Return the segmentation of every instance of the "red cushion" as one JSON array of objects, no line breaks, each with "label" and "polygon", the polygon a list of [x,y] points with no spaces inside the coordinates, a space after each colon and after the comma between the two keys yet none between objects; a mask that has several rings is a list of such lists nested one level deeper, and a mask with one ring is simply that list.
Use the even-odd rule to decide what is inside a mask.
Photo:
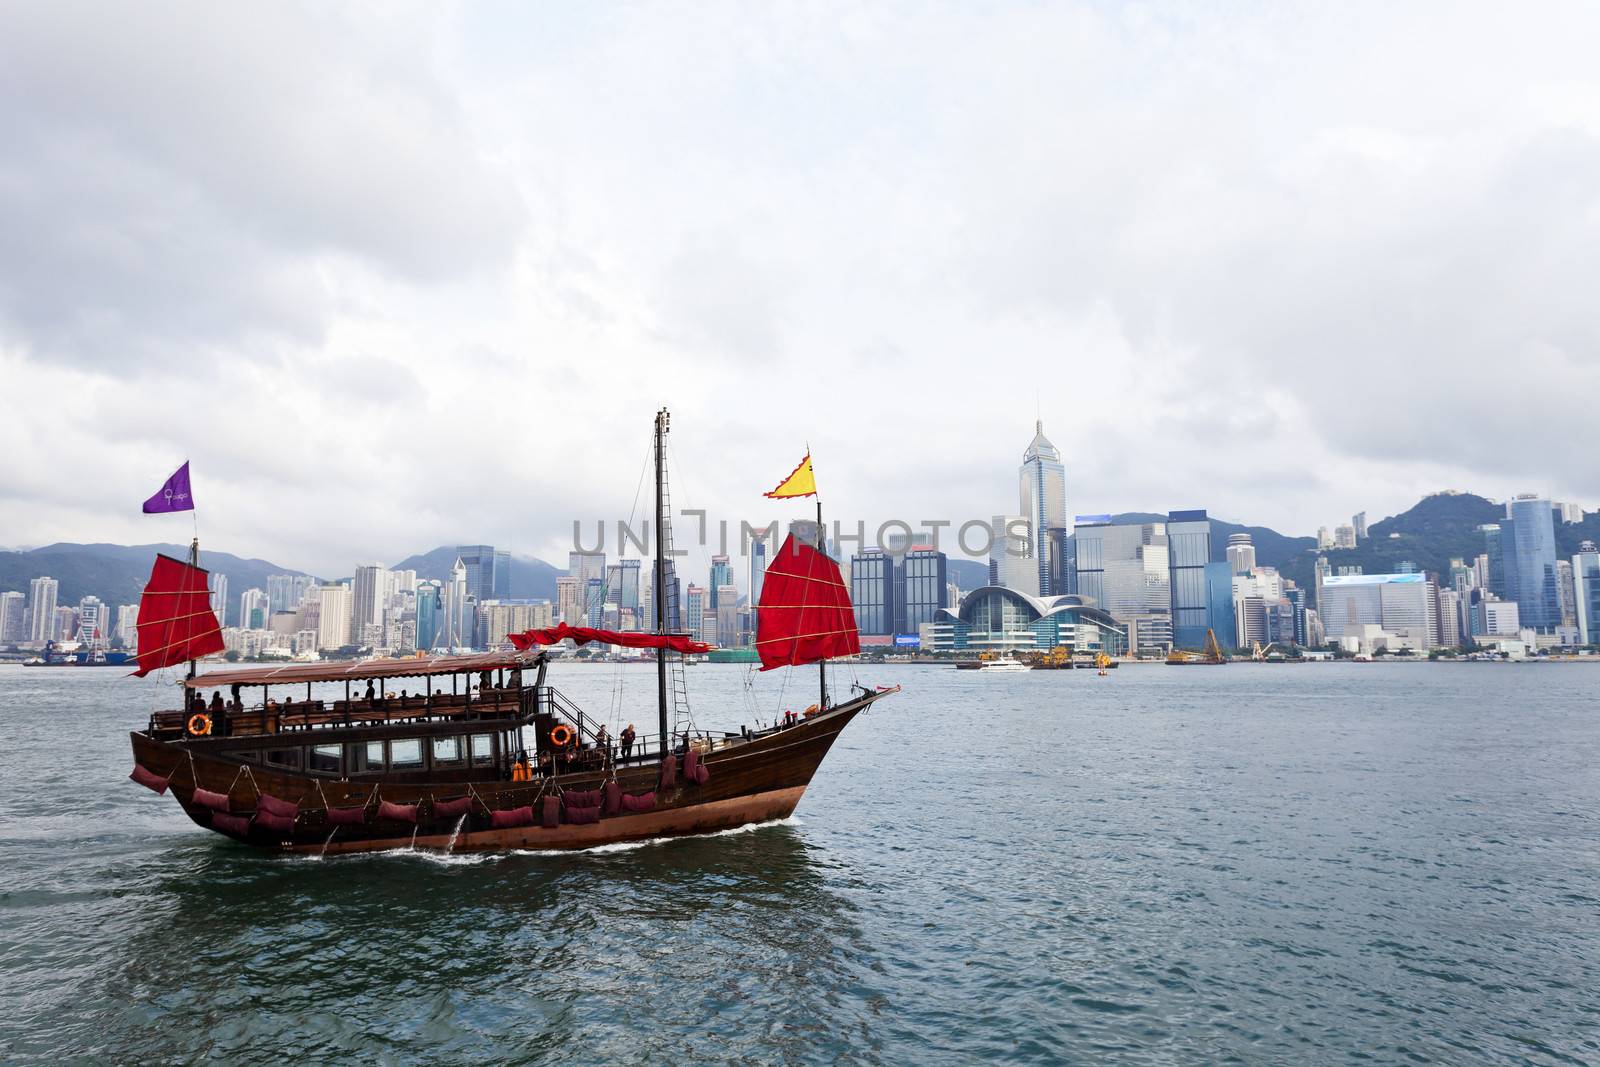
[{"label": "red cushion", "polygon": [[435,802],[432,807],[432,814],[439,818],[456,818],[470,811],[473,803],[471,796]]},{"label": "red cushion", "polygon": [[218,812],[227,812],[230,806],[228,794],[212,792],[201,788],[196,788],[193,792],[192,799],[193,803],[206,807]]},{"label": "red cushion", "polygon": [[563,796],[564,801],[570,806],[588,807],[599,806],[602,802],[601,790],[580,791],[576,790],[566,790]]},{"label": "red cushion", "polygon": [[378,818],[387,820],[402,821],[412,823],[417,823],[417,805],[401,805],[381,800],[378,812]]},{"label": "red cushion", "polygon": [[566,805],[564,813],[565,821],[573,825],[596,823],[600,820],[600,806],[580,806]]},{"label": "red cushion", "polygon": [[677,759],[675,755],[669,754],[663,760],[661,766],[659,788],[670,788],[676,784],[677,764]]},{"label": "red cushion", "polygon": [[263,809],[258,809],[255,819],[257,824],[268,829],[284,833],[292,833],[295,825],[295,818],[291,816],[283,816],[277,815]]},{"label": "red cushion", "polygon": [[609,816],[617,814],[621,807],[621,789],[618,783],[614,781],[608,781],[604,787],[603,815]]},{"label": "red cushion", "polygon": [[532,806],[528,805],[519,808],[491,811],[490,816],[491,827],[497,829],[529,826],[533,824],[534,818]]},{"label": "red cushion", "polygon": [[327,822],[331,824],[339,824],[358,825],[366,822],[366,806],[362,806],[336,807],[328,808],[326,814]]},{"label": "red cushion", "polygon": [[257,800],[257,806],[258,812],[266,812],[275,816],[288,818],[292,821],[299,811],[299,805],[267,794],[261,794]]},{"label": "red cushion", "polygon": [[621,798],[621,805],[623,810],[629,812],[641,812],[653,810],[656,803],[656,795],[654,791],[634,795],[625,793]]},{"label": "red cushion", "polygon": [[555,828],[559,825],[560,817],[560,800],[554,796],[546,796],[543,801],[542,824],[543,828]]},{"label": "red cushion", "polygon": [[228,833],[240,836],[248,835],[250,821],[247,817],[229,814],[221,812],[215,812],[212,817],[211,824],[213,828]]},{"label": "red cushion", "polygon": [[129,777],[132,781],[147,787],[160,794],[164,794],[169,786],[169,779],[158,776],[137,763]]}]

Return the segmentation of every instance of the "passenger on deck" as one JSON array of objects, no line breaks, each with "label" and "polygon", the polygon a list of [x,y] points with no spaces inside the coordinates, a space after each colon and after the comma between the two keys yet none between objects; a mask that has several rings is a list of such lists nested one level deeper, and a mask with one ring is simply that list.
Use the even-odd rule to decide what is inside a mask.
[{"label": "passenger on deck", "polygon": [[525,782],[533,780],[532,769],[526,751],[521,749],[517,756],[512,768],[512,782]]},{"label": "passenger on deck", "polygon": [[636,737],[635,726],[630,722],[625,728],[620,735],[621,749],[621,753],[623,761],[627,761],[630,757],[632,748]]},{"label": "passenger on deck", "polygon": [[205,710],[205,704],[203,696],[198,690],[192,690],[189,701],[189,709],[191,713],[203,713]]},{"label": "passenger on deck", "polygon": [[224,711],[225,707],[220,691],[214,691],[210,706],[210,710],[214,717]]},{"label": "passenger on deck", "polygon": [[606,726],[602,724],[597,729],[594,743],[597,750],[608,760],[611,755],[611,740],[607,732]]},{"label": "passenger on deck", "polygon": [[373,683],[369,680],[364,694],[364,698],[369,704],[374,702],[376,698],[376,693]]}]

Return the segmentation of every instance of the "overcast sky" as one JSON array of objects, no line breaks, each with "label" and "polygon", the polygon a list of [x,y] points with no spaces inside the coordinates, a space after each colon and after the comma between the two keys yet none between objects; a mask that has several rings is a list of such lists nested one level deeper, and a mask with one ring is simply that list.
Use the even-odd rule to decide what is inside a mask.
[{"label": "overcast sky", "polygon": [[564,563],[573,519],[626,518],[634,506],[655,408],[672,408],[678,504],[754,521],[806,511],[760,499],[811,444],[830,515],[959,521],[1016,509],[1016,468],[1038,416],[1066,457],[1070,514],[1205,507],[1217,516],[1308,534],[1364,508],[1374,520],[1446,486],[1498,497],[1525,490],[1600,506],[1600,60],[1600,9],[1591,4],[1239,4],[1166,8],[1109,4],[317,5],[0,3],[0,543],[184,540],[188,518],[141,516],[138,505],[182,459],[192,459],[201,535],[212,546],[330,575],[448,542],[484,542]]}]

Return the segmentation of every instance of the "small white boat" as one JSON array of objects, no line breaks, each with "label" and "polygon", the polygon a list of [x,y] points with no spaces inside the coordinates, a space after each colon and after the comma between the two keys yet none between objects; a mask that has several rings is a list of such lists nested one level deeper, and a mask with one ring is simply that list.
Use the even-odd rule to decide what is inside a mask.
[{"label": "small white boat", "polygon": [[1031,666],[1008,656],[1005,656],[986,662],[979,668],[980,672],[1018,672],[1032,670]]}]

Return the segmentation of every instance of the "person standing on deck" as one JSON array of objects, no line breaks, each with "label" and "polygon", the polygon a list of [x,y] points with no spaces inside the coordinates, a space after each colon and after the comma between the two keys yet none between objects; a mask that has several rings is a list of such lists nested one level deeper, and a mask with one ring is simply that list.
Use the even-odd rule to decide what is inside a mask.
[{"label": "person standing on deck", "polygon": [[632,748],[636,737],[635,724],[629,723],[620,735],[622,760],[626,762],[630,757]]}]

